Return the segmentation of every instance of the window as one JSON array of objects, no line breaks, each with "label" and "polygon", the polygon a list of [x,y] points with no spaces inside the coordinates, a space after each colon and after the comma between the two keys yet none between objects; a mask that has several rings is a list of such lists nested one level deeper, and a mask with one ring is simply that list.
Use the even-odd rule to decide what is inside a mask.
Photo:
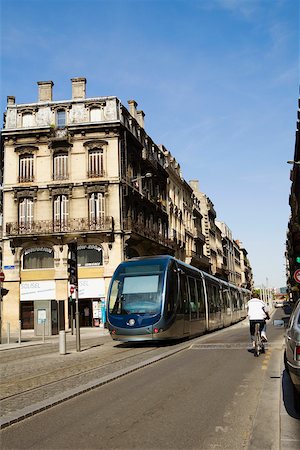
[{"label": "window", "polygon": [[78,262],[78,266],[99,266],[103,265],[103,254],[102,249],[100,246],[92,245],[88,245],[86,246],[78,246],[77,252]]},{"label": "window", "polygon": [[93,107],[95,108],[91,108],[90,113],[90,121],[93,122],[97,122],[101,120],[100,112],[100,108],[99,108]]},{"label": "window", "polygon": [[57,128],[64,128],[66,124],[66,111],[62,109],[61,109],[57,111],[56,116],[56,122]]},{"label": "window", "polygon": [[59,152],[61,153],[56,153],[53,158],[53,179],[56,180],[64,180],[68,178],[68,154],[64,152]]},{"label": "window", "polygon": [[68,225],[68,197],[65,195],[59,195],[54,198],[54,231],[67,231]]},{"label": "window", "polygon": [[104,194],[99,192],[97,193],[93,193],[90,195],[89,202],[89,217],[90,225],[91,229],[99,229],[103,228],[103,227],[105,216]]},{"label": "window", "polygon": [[19,205],[19,230],[21,234],[22,232],[23,231],[30,231],[32,227],[33,223],[33,199],[31,198],[24,198],[20,200]]},{"label": "window", "polygon": [[91,150],[89,151],[88,160],[88,176],[91,177],[96,177],[103,176],[104,171],[103,170],[103,150],[101,149],[94,149],[96,150]]},{"label": "window", "polygon": [[29,182],[34,180],[33,168],[33,164],[34,160],[33,155],[29,154],[25,154],[19,157],[19,182]]},{"label": "window", "polygon": [[31,113],[24,113],[22,116],[22,125],[24,128],[27,127],[31,127],[33,124],[33,118]]},{"label": "window", "polygon": [[30,249],[25,249],[23,256],[23,269],[32,269],[53,268],[54,266],[54,254],[52,249],[48,248],[34,248]]}]

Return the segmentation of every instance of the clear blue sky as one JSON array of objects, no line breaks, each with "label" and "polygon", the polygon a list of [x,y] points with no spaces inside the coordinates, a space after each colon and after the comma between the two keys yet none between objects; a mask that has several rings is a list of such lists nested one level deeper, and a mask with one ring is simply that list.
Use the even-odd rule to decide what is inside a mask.
[{"label": "clear blue sky", "polygon": [[1,114],[5,111],[7,95],[15,95],[17,103],[37,102],[37,81],[53,80],[54,84],[54,100],[71,99],[71,77],[87,77],[87,97],[116,95],[125,106],[128,99],[135,99],[145,114],[145,129],[157,144],[164,144],[179,162],[185,180],[198,179],[201,190],[207,194],[214,204],[218,220],[224,221],[231,229],[235,239],[241,240],[246,249],[253,268],[256,285],[266,284],[277,287],[286,285],[284,256],[287,224],[289,218],[290,166],[285,162],[293,158],[295,141],[299,76],[299,2],[295,0],[89,0],[82,1],[65,0],[1,0],[1,52],[2,56],[1,79]]}]

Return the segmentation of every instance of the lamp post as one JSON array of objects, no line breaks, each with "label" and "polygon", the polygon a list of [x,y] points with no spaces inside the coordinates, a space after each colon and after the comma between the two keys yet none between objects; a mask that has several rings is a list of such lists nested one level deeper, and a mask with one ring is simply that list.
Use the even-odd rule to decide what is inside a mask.
[{"label": "lamp post", "polygon": [[148,172],[144,175],[140,176],[138,176],[136,177],[131,179],[131,182],[135,182],[145,178],[150,178],[154,175],[152,173]]},{"label": "lamp post", "polygon": [[290,164],[300,165],[300,161],[288,160],[287,163]]}]

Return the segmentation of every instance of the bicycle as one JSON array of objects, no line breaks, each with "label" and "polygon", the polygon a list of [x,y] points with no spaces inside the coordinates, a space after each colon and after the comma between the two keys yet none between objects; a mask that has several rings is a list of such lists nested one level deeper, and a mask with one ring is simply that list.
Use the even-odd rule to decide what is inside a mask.
[{"label": "bicycle", "polygon": [[255,325],[254,344],[255,342],[254,351],[254,356],[257,357],[261,354],[259,353],[265,353],[265,350],[264,343],[261,337],[260,326],[259,322],[258,324],[257,322]]}]

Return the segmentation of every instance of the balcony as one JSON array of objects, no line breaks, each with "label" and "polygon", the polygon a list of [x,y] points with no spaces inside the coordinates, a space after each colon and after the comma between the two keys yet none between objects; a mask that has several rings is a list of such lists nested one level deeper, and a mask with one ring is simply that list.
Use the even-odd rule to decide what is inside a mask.
[{"label": "balcony", "polygon": [[126,219],[124,222],[124,230],[127,230],[135,233],[143,237],[151,240],[154,241],[159,244],[173,249],[177,246],[175,242],[173,240],[166,237],[160,233],[159,233],[153,228],[148,228],[143,224],[137,223],[130,219]]},{"label": "balcony", "polygon": [[81,218],[71,219],[61,222],[50,220],[33,221],[30,223],[6,222],[6,235],[8,236],[45,235],[59,233],[66,233],[83,232],[85,233],[99,231],[109,233],[113,232],[114,225],[113,218],[109,216],[97,221],[91,221],[86,218]]}]

